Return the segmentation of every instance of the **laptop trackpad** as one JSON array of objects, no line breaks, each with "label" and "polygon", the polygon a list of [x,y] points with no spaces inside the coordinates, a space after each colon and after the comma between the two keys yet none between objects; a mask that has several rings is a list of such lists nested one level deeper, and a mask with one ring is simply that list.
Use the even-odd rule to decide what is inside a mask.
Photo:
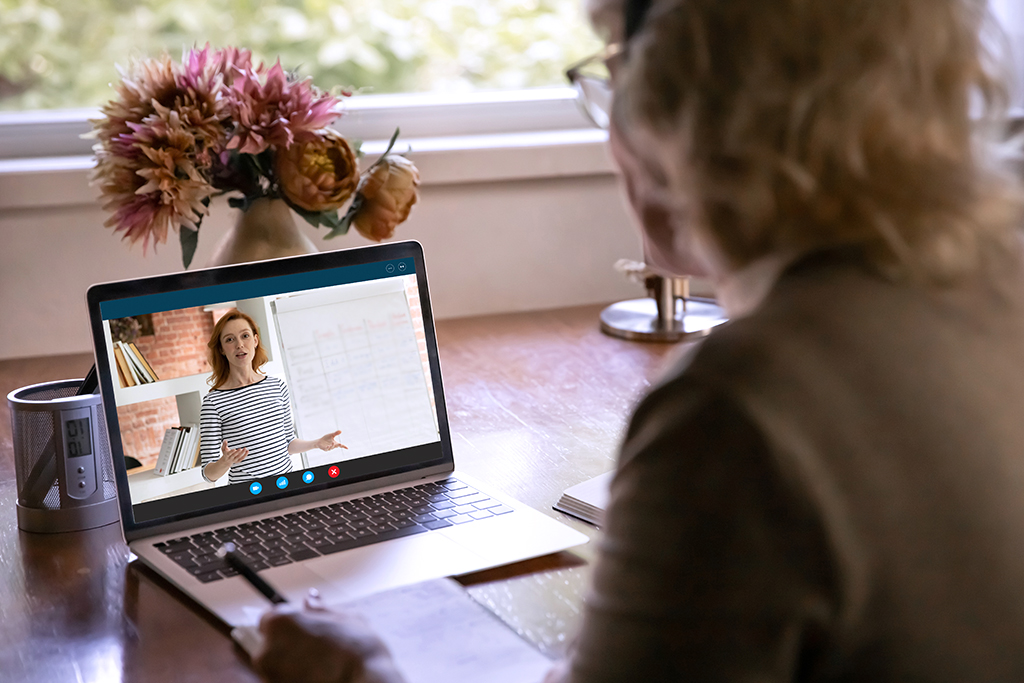
[{"label": "laptop trackpad", "polygon": [[440,534],[425,533],[345,551],[306,562],[302,565],[322,577],[324,582],[318,585],[326,603],[354,599],[380,591],[431,579],[460,574],[483,568],[485,564],[482,558]]}]

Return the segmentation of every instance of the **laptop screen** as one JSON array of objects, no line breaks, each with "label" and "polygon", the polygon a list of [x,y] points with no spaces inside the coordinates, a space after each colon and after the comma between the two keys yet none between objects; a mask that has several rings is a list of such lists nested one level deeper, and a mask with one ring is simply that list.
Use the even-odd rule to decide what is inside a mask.
[{"label": "laptop screen", "polygon": [[148,526],[251,505],[443,463],[450,458],[444,415],[432,324],[419,244],[404,243],[95,286],[88,294],[113,457],[126,463],[117,468],[122,515],[131,514],[130,527]]}]

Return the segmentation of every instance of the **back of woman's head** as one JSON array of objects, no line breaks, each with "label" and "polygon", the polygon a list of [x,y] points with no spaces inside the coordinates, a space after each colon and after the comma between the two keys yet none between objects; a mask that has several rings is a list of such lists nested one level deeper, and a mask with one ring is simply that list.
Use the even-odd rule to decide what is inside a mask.
[{"label": "back of woman's head", "polygon": [[624,128],[638,124],[651,131],[669,152],[665,164],[678,194],[689,201],[690,218],[699,222],[732,267],[740,267],[764,255],[842,245],[861,245],[878,265],[912,277],[942,279],[974,270],[989,254],[1009,246],[1021,203],[1016,182],[997,168],[978,135],[1001,117],[1006,101],[994,59],[987,57],[980,33],[993,27],[983,0],[656,0],[632,41],[616,95],[617,119]]}]

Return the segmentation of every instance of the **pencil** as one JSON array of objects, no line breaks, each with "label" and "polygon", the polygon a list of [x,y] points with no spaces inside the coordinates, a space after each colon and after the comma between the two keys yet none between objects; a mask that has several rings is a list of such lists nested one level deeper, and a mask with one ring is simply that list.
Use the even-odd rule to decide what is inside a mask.
[{"label": "pencil", "polygon": [[257,573],[237,550],[235,544],[227,541],[216,554],[221,557],[257,590],[275,604],[283,604],[288,601],[262,578]]}]

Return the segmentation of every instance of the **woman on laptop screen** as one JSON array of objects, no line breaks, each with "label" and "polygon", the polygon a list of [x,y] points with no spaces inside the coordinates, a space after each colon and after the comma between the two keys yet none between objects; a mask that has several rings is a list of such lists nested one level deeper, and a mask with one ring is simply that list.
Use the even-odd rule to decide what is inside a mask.
[{"label": "woman on laptop screen", "polygon": [[208,344],[209,359],[213,372],[209,380],[211,391],[203,398],[200,416],[201,464],[204,478],[213,483],[228,473],[230,484],[242,483],[264,477],[287,473],[292,470],[291,455],[317,448],[325,451],[346,447],[335,440],[340,431],[327,434],[316,440],[296,440],[287,386],[282,380],[265,374],[260,370],[268,360],[255,320],[237,309],[231,309],[216,323]]}]

